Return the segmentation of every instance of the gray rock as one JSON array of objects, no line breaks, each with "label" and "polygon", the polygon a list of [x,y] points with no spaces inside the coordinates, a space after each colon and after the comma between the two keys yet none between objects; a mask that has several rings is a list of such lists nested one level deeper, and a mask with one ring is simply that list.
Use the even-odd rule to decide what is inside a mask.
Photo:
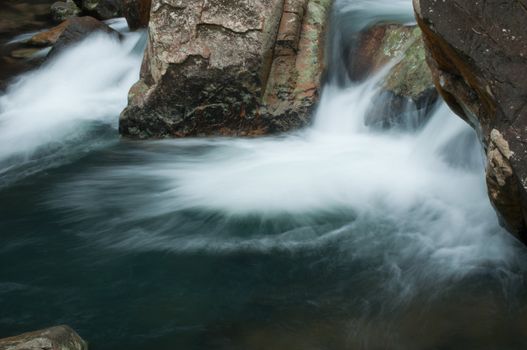
[{"label": "gray rock", "polygon": [[88,348],[86,343],[74,330],[67,326],[63,325],[37,331],[26,333],[20,335],[2,339],[0,339],[0,350],[75,350],[87,350]]},{"label": "gray rock", "polygon": [[56,2],[51,5],[51,15],[54,22],[59,23],[69,18],[79,16],[81,11],[77,5],[71,0],[67,0],[66,2],[61,2],[63,1]]}]

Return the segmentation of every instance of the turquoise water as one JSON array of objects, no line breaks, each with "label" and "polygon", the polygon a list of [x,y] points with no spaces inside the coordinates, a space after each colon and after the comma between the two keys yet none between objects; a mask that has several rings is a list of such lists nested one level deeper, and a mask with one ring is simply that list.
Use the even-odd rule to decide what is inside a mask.
[{"label": "turquoise water", "polygon": [[[165,190],[162,181],[153,182],[148,178],[112,179],[105,170],[149,164],[154,154],[166,160],[187,157],[198,158],[201,153],[214,152],[214,147],[155,143],[133,143],[121,142],[66,165],[29,178],[0,192],[0,231],[3,237],[0,252],[0,337],[62,323],[72,325],[90,344],[92,349],[284,349],[521,349],[525,347],[525,249],[496,228],[499,241],[506,241],[507,260],[479,258],[460,262],[471,266],[448,267],[443,260],[434,256],[434,247],[422,244],[423,236],[410,234],[426,229],[416,220],[391,218],[380,211],[377,216],[338,210],[300,215],[245,215],[233,217],[214,210],[180,209],[154,217],[128,222],[122,218],[140,202],[133,198],[147,192],[152,201]],[[416,207],[414,215],[422,215]]]}]

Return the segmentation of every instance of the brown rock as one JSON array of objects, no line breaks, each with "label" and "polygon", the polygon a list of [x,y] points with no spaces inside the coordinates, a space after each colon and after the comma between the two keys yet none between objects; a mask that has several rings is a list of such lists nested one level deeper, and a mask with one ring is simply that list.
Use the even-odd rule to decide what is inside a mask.
[{"label": "brown rock", "polygon": [[418,22],[424,33],[428,63],[431,68],[437,88],[452,109],[473,127],[479,134],[487,152],[487,181],[490,198],[507,228],[524,242],[527,237],[527,149],[525,141],[527,137],[527,31],[525,25],[527,0],[511,1],[483,1],[477,2],[462,0],[436,1],[431,0],[414,0],[414,6]]},{"label": "brown rock", "polygon": [[348,69],[350,77],[352,81],[362,81],[373,73],[377,72],[380,68],[389,62],[393,58],[386,55],[380,50],[386,36],[386,32],[390,29],[390,25],[377,25],[363,31],[358,35],[358,39],[355,45],[353,45],[348,54]]},{"label": "brown rock", "polygon": [[0,13],[0,92],[6,88],[11,78],[33,68],[38,64],[38,59],[27,60],[13,59],[11,55],[12,51],[25,47],[24,43],[19,43],[6,45],[6,43],[11,41],[14,37],[21,34],[34,31],[51,26],[52,23],[49,15],[50,7],[50,1],[36,0],[34,1],[3,1]]},{"label": "brown rock", "polygon": [[53,46],[53,47],[48,56],[53,56],[60,52],[65,48],[82,40],[92,33],[97,32],[106,33],[115,37],[115,38],[119,38],[120,34],[102,22],[90,16],[72,18],[68,20],[60,35]]},{"label": "brown rock", "polygon": [[70,24],[70,20],[66,20],[58,25],[48,30],[40,32],[35,35],[29,39],[28,44],[31,45],[42,47],[50,46],[54,45],[66,27]]},{"label": "brown rock", "polygon": [[74,350],[87,350],[88,347],[85,341],[73,330],[69,327],[64,325],[22,334],[17,336],[1,339],[0,340],[0,350]]},{"label": "brown rock", "polygon": [[409,48],[415,43],[419,45],[421,33],[415,26],[407,26],[399,24],[378,24],[361,31],[358,35],[356,42],[349,51],[348,56],[348,69],[350,77],[352,81],[360,81],[377,72],[393,60],[402,57]]},{"label": "brown rock", "polygon": [[140,81],[132,88],[128,106],[120,117],[120,133],[135,138],[207,135],[254,135],[289,130],[306,125],[309,120],[309,110],[316,101],[323,64],[322,56],[324,31],[330,0],[288,0],[284,3],[280,0],[222,0],[218,1],[176,0],[169,3],[159,0],[153,0],[148,43]]},{"label": "brown rock", "polygon": [[151,0],[123,0],[123,14],[128,24],[129,28],[133,31],[142,28],[148,27],[149,20],[150,18]]}]

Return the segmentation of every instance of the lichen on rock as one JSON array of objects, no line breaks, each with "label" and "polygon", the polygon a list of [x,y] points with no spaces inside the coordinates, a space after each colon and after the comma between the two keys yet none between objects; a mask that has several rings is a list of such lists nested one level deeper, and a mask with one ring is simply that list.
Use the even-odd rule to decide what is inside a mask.
[{"label": "lichen on rock", "polygon": [[379,73],[383,67],[388,66],[389,70],[380,83],[380,90],[375,98],[376,102],[367,112],[365,118],[365,124],[370,127],[378,129],[390,129],[394,128],[412,130],[421,127],[429,118],[438,98],[430,70],[426,63],[424,46],[421,36],[421,30],[416,26],[408,26],[400,24],[379,24],[364,30],[359,36],[357,46],[351,51],[352,57],[348,68],[351,80],[363,80],[372,75]]},{"label": "lichen on rock", "polygon": [[257,135],[290,130],[306,125],[309,120],[309,111],[316,101],[323,67],[323,37],[331,0],[223,0],[219,1],[201,0],[153,0],[150,17],[149,37],[141,74],[141,80],[131,90],[128,106],[120,116],[120,132],[125,136],[138,138],[159,137],[176,137],[206,135]]},{"label": "lichen on rock", "polygon": [[50,9],[52,18],[54,22],[59,23],[69,18],[75,17],[81,15],[81,9],[77,6],[73,0],[67,0],[65,1],[59,1],[52,4]]}]

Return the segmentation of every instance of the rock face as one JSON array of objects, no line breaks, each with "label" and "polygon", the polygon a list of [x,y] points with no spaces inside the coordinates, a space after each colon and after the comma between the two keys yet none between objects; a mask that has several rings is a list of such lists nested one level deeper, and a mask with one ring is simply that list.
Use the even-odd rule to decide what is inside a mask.
[{"label": "rock face", "polygon": [[0,339],[0,350],[74,350],[87,350],[88,347],[85,341],[73,330],[67,326],[59,326],[50,328],[3,339]]},{"label": "rock face", "polygon": [[150,17],[151,0],[123,0],[122,8],[123,14],[128,24],[130,30],[136,30],[140,28],[146,28],[148,25]]},{"label": "rock face", "polygon": [[418,22],[423,31],[427,50],[427,57],[438,89],[451,108],[477,131],[485,147],[487,158],[487,181],[490,198],[506,227],[525,242],[527,237],[527,100],[527,30],[525,24],[527,9],[527,0],[509,1],[488,0],[482,1],[450,0],[446,1],[424,0],[414,0],[414,6]]},{"label": "rock face", "polygon": [[395,128],[413,130],[423,125],[429,118],[438,97],[431,74],[425,59],[425,50],[420,29],[415,26],[406,26],[399,24],[380,24],[367,29],[359,35],[358,42],[354,49],[350,51],[350,61],[348,69],[351,81],[360,81],[378,72],[389,63],[394,64],[381,82],[381,89],[376,99],[377,103],[367,112],[365,122],[367,126],[378,129],[388,129]]},{"label": "rock face", "polygon": [[49,56],[54,55],[61,51],[65,48],[80,41],[89,35],[95,32],[99,32],[106,33],[115,37],[115,38],[119,38],[120,34],[105,24],[94,18],[89,16],[88,16],[69,19],[62,24],[50,30],[49,36],[50,42],[58,32],[60,33],[53,46],[53,49],[50,51]]},{"label": "rock face", "polygon": [[141,80],[132,87],[129,96],[129,105],[121,114],[120,131],[123,135],[136,138],[211,135],[258,135],[295,129],[309,123],[309,111],[317,100],[323,66],[323,39],[331,0],[153,0],[149,28],[149,38],[141,73]]}]

